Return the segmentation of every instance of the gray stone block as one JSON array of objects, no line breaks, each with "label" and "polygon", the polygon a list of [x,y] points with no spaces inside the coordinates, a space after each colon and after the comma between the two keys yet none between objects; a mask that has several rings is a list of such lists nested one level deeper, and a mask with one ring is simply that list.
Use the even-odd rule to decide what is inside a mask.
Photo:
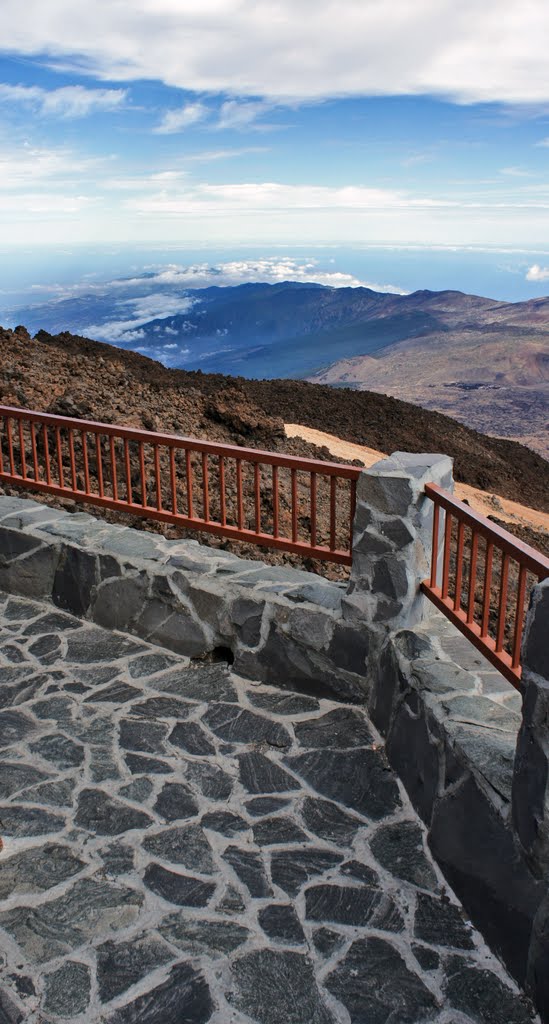
[{"label": "gray stone block", "polygon": [[506,824],[475,780],[470,775],[447,791],[435,804],[428,841],[432,850],[454,890],[463,901],[475,925],[481,930],[492,949],[501,956],[517,980],[524,984],[532,924],[544,892],[544,886],[531,875]]},{"label": "gray stone block", "polygon": [[98,577],[96,556],[90,552],[84,551],[76,547],[64,545],[61,552],[53,584],[52,597],[56,605],[77,615],[85,616],[91,604],[93,589],[97,583]]}]

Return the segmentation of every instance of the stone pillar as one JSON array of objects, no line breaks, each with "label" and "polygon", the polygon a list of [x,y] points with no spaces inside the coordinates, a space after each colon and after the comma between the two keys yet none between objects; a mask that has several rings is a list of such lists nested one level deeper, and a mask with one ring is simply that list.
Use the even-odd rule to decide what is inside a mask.
[{"label": "stone pillar", "polygon": [[533,925],[528,958],[527,985],[543,1020],[549,1020],[549,874],[549,578],[534,588],[526,621],[522,650],[522,659],[524,690],[522,723],[517,742],[512,792],[513,823],[533,874],[543,882],[546,895],[540,903]]},{"label": "stone pillar", "polygon": [[425,483],[432,482],[452,491],[453,487],[452,462],[449,457],[438,454],[417,454],[398,452],[362,472],[357,485],[357,504],[353,535],[353,562],[349,586],[343,604],[343,616],[389,631],[414,626],[424,617],[426,601],[419,589],[419,583],[430,574],[433,516],[433,503],[424,494]]},{"label": "stone pillar", "polygon": [[524,692],[522,725],[518,736],[512,794],[514,824],[524,850],[535,874],[549,879],[549,578],[534,588],[525,626],[522,650]]}]

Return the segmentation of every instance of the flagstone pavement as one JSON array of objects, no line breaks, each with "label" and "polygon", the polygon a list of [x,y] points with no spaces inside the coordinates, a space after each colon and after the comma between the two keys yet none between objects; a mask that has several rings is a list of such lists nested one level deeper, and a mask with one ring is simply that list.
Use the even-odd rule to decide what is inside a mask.
[{"label": "flagstone pavement", "polygon": [[82,622],[50,606],[0,593],[0,836],[0,902],[1,1024],[363,1024],[525,1024],[533,1019],[531,1008],[472,926],[429,855],[420,823],[384,755],[383,745],[362,708],[238,679],[225,662],[192,662],[136,639]]}]

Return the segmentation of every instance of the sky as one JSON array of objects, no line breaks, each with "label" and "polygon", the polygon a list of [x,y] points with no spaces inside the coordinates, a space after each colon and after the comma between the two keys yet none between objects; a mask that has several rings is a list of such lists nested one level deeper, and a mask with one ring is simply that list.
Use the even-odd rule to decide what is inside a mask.
[{"label": "sky", "polygon": [[391,0],[127,0],[98,0],[82,5],[70,0],[3,0],[0,42],[0,246],[4,255],[13,246],[126,244],[192,247],[380,245],[528,250],[522,277],[539,291],[549,285],[549,139],[549,4],[542,0]]}]

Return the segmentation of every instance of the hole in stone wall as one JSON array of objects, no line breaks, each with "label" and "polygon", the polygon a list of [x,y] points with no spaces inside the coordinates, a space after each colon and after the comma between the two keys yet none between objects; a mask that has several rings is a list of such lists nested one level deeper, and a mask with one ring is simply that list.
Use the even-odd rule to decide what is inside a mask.
[{"label": "hole in stone wall", "polygon": [[222,645],[216,647],[211,651],[204,655],[191,660],[209,663],[218,663],[230,665],[234,664],[234,654],[230,647]]}]

